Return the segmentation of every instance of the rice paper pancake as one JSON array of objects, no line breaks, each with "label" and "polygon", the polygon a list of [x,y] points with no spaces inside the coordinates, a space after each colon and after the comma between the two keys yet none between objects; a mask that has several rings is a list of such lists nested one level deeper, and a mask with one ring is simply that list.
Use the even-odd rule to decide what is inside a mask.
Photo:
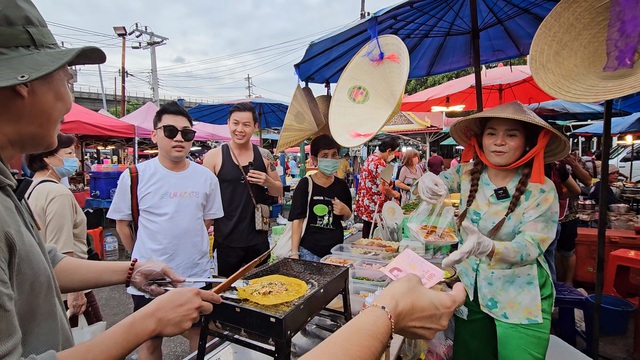
[{"label": "rice paper pancake", "polygon": [[245,299],[264,305],[273,305],[291,301],[300,297],[306,293],[308,286],[304,281],[291,277],[280,275],[270,275],[263,277],[249,280],[249,285],[238,289],[238,297]]}]

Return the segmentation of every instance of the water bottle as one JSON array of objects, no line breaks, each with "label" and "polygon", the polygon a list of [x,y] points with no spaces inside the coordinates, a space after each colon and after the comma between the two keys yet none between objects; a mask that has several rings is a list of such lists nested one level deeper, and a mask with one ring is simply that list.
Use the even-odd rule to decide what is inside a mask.
[{"label": "water bottle", "polygon": [[118,244],[118,239],[111,233],[106,233],[104,240],[104,260],[109,261],[116,261],[119,259]]}]

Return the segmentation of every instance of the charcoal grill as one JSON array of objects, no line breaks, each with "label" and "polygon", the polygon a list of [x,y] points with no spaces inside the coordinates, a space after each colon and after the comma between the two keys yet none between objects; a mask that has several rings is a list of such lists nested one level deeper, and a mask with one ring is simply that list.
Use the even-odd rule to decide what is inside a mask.
[{"label": "charcoal grill", "polygon": [[[203,318],[197,357],[197,360],[205,360],[207,336],[214,336],[268,355],[278,359],[289,359],[291,355],[291,339],[309,321],[323,310],[344,316],[347,322],[351,319],[348,284],[349,278],[349,268],[341,266],[297,259],[286,258],[272,264],[256,269],[243,278],[248,280],[274,274],[293,277],[307,282],[309,289],[302,297],[286,303],[275,305],[261,305],[247,300],[229,299],[224,298],[222,303],[214,306],[213,312]],[[334,298],[342,294],[343,311],[341,312],[325,308]]]}]

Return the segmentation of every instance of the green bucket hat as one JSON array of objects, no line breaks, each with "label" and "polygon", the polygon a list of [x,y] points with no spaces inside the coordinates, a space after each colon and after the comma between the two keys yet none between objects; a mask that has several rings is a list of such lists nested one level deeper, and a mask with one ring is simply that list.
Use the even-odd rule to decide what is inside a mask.
[{"label": "green bucket hat", "polygon": [[100,64],[106,62],[106,55],[101,49],[91,46],[79,48],[67,49],[60,48],[41,14],[30,0],[0,0],[0,88],[12,86],[32,81],[51,73],[64,66],[92,64]]}]

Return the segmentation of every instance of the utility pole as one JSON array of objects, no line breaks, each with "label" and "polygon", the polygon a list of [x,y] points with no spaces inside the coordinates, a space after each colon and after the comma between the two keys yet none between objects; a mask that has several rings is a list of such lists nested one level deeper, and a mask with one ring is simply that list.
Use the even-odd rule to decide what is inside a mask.
[{"label": "utility pole", "polygon": [[135,34],[136,39],[145,36],[137,45],[132,46],[133,49],[141,49],[145,50],[149,48],[151,57],[151,89],[153,93],[153,102],[159,107],[159,86],[157,68],[156,47],[165,45],[168,38],[154,33],[148,26],[143,26],[136,22],[134,29],[128,33],[130,35]]},{"label": "utility pole", "polygon": [[121,70],[121,116],[126,115],[126,98],[125,91],[126,93],[125,81],[126,77],[125,66],[126,39],[127,35],[127,31],[126,27],[122,26],[114,26],[113,29],[116,35],[122,39],[122,47]]},{"label": "utility pole", "polygon": [[247,86],[245,87],[248,91],[248,95],[247,98],[252,98],[254,95],[253,90],[253,86],[254,86],[251,80],[252,80],[250,74],[247,74],[247,77],[244,78],[245,81],[247,81]]}]

